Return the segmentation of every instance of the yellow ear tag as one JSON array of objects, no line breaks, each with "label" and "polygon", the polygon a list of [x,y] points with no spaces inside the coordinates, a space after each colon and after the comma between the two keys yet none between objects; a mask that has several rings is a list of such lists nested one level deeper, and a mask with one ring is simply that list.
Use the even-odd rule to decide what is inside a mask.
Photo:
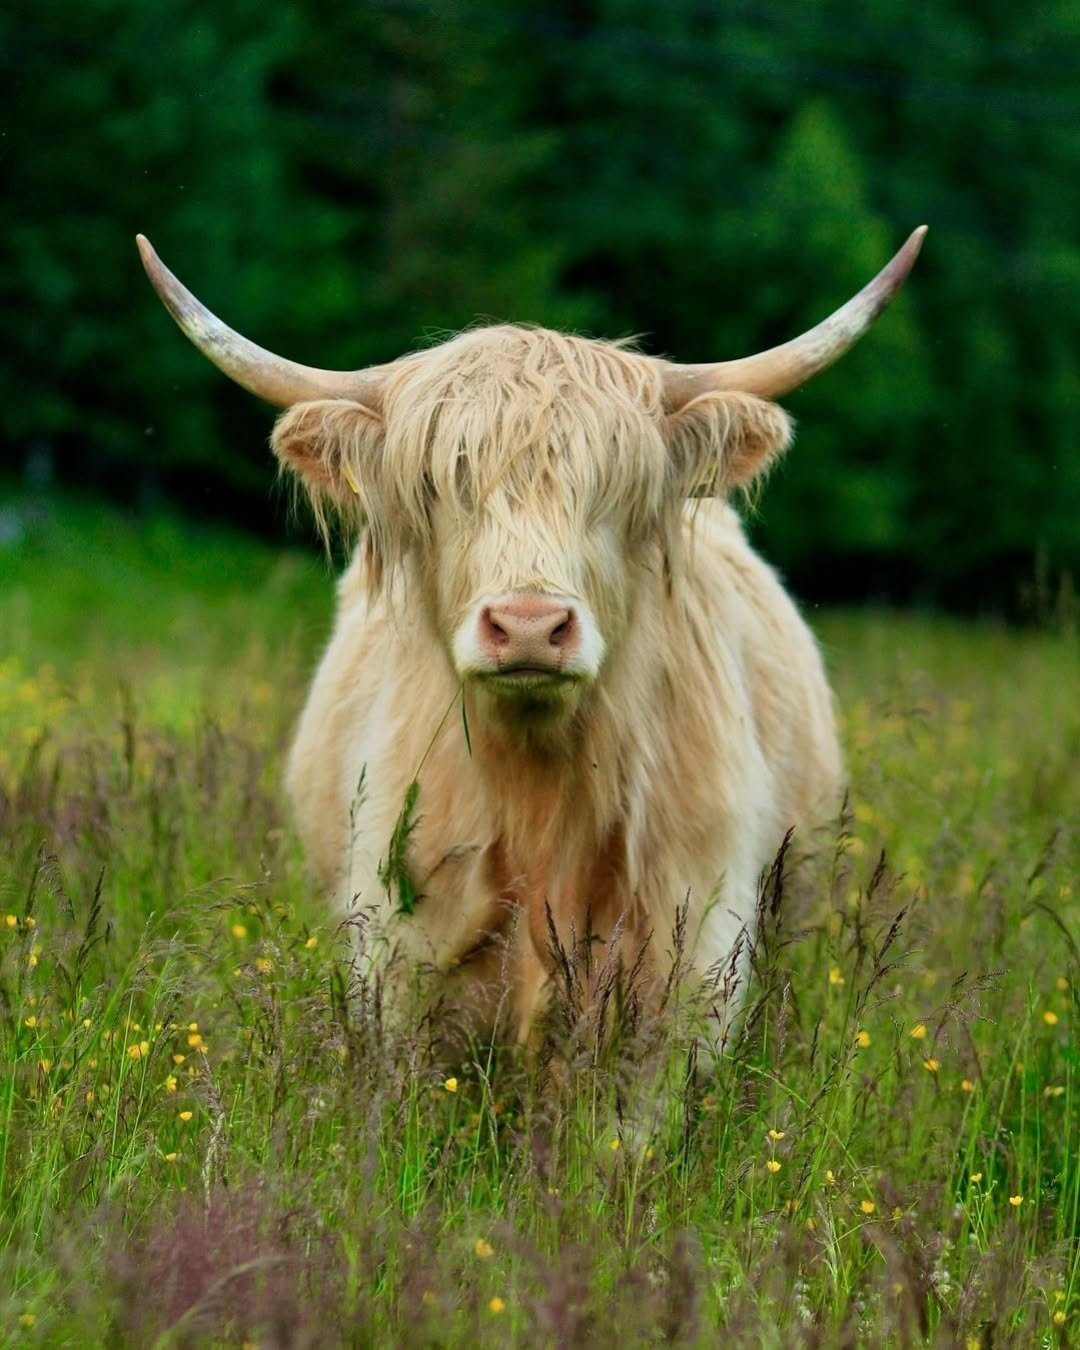
[{"label": "yellow ear tag", "polygon": [[342,473],[348,485],[354,494],[360,496],[360,486],[350,468],[347,464],[342,464]]}]

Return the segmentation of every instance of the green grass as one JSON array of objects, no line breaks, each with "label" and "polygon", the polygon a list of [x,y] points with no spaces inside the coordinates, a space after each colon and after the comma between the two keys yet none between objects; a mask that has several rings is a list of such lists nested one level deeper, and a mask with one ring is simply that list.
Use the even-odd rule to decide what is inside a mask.
[{"label": "green grass", "polygon": [[[680,1025],[640,1021],[623,1032],[632,1052],[619,1058],[582,1033],[565,1037],[571,1070],[545,1079],[510,1055],[481,1050],[447,1072],[424,1061],[421,1038],[381,1034],[368,1000],[347,997],[346,938],[308,879],[280,799],[280,766],[308,672],[329,624],[331,583],[320,564],[177,523],[132,524],[100,507],[66,503],[30,518],[25,538],[0,556],[0,1263],[0,1341],[52,1345],[567,1345],[607,1343],[1066,1345],[1080,1323],[1080,1048],[1077,1041],[1077,771],[1080,737],[1075,639],[907,616],[829,613],[818,621],[843,712],[852,793],[846,818],[787,879],[738,1047],[716,1070],[695,1060]],[[649,1054],[669,1087],[654,1133],[641,1129],[635,1062]]]}]

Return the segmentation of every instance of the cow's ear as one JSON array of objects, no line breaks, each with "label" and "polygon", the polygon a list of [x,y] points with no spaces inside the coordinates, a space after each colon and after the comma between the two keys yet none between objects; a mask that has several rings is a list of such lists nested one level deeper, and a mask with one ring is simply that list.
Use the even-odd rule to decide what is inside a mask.
[{"label": "cow's ear", "polygon": [[272,448],[282,464],[297,474],[312,498],[330,498],[340,508],[349,506],[349,498],[361,496],[363,483],[370,477],[370,465],[379,458],[384,435],[384,426],[379,414],[362,404],[346,400],[332,399],[300,403],[288,409],[277,421],[271,439]]},{"label": "cow's ear", "polygon": [[700,395],[667,418],[668,435],[673,461],[687,495],[723,495],[738,487],[746,487],[764,473],[793,440],[793,420],[778,405],[748,394],[726,391]]}]

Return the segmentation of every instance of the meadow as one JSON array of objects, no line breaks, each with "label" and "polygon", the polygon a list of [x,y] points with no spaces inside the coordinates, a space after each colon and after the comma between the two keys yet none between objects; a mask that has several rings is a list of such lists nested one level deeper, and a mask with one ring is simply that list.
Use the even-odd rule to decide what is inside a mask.
[{"label": "meadow", "polygon": [[[97,504],[18,502],[8,514],[0,577],[0,1343],[59,1346],[564,1346],[608,1344],[1005,1347],[1074,1344],[1080,1322],[1079,704],[1077,635],[886,613],[813,613],[841,707],[851,789],[842,813],[764,888],[765,931],[741,1033],[718,1066],[696,1056],[684,1017],[565,1020],[552,1034],[568,1075],[483,1046],[449,1067],[426,1059],[423,1035],[394,1036],[380,1024],[377,997],[350,987],[348,934],[310,883],[281,798],[281,772],[291,726],[330,618],[331,575],[317,559],[166,519],[133,523]],[[668,1085],[649,1130],[631,1121],[644,1062]]]}]

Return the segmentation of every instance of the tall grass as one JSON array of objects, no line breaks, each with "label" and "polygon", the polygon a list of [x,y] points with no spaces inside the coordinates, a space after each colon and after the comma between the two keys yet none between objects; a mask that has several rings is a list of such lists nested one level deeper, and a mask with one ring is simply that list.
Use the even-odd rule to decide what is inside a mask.
[{"label": "tall grass", "polygon": [[1077,650],[1067,638],[893,616],[831,615],[820,624],[843,709],[852,793],[832,829],[796,842],[763,886],[764,933],[742,1031],[718,1064],[694,1049],[690,1008],[663,1019],[636,1012],[631,990],[612,989],[625,1014],[599,1026],[577,1016],[569,995],[547,1060],[477,1045],[447,1066],[426,1055],[430,1027],[395,1035],[380,1023],[377,991],[354,988],[347,933],[311,886],[281,803],[279,764],[326,618],[328,584],[317,569],[233,539],[163,525],[150,534],[69,506],[2,560],[10,579],[0,597],[0,840],[0,1263],[0,1337],[50,1345],[685,1344],[1068,1345],[1080,1319],[1080,1051],[1077,1039]]}]

